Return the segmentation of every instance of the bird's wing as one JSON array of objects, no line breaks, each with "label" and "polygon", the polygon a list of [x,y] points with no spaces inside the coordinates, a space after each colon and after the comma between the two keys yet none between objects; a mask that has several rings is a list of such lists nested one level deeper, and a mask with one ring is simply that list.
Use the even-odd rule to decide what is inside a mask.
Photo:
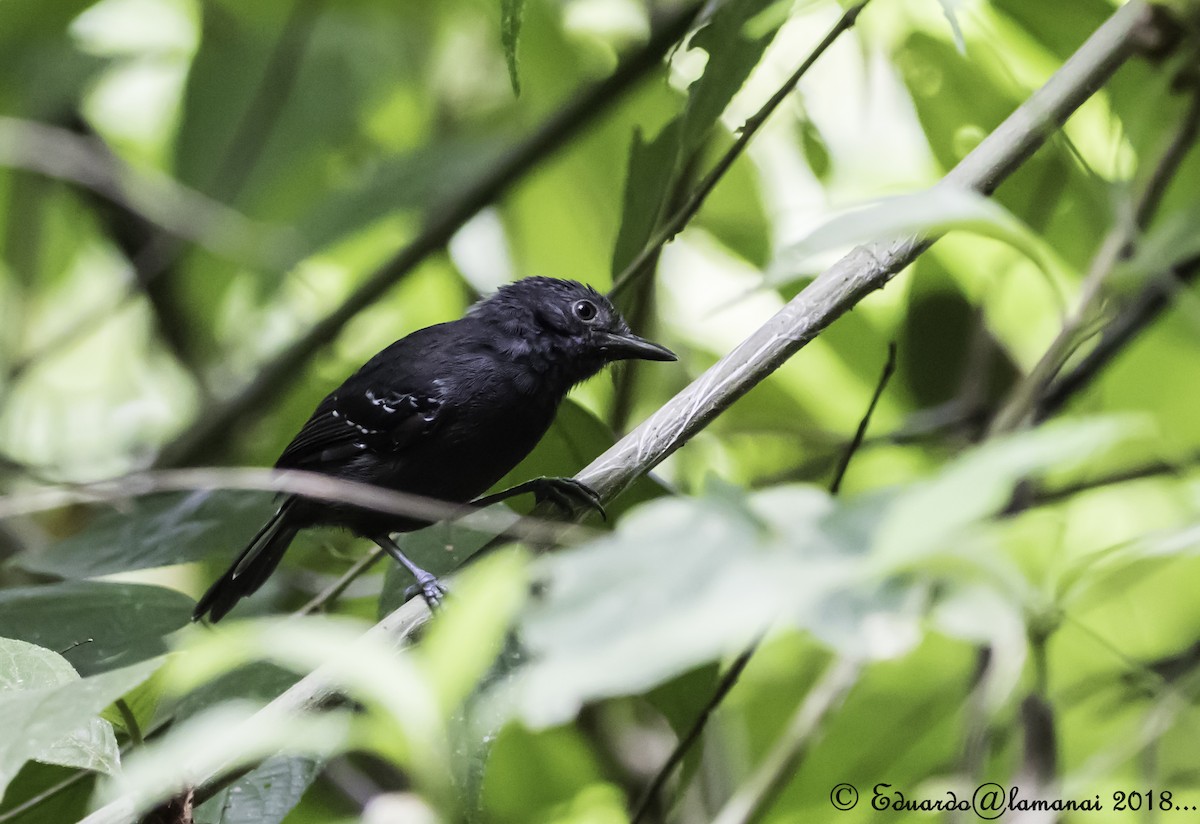
[{"label": "bird's wing", "polygon": [[394,454],[422,435],[427,434],[436,424],[441,403],[437,398],[410,393],[391,392],[377,394],[369,391],[365,394],[335,393],[326,398],[279,458],[276,465],[280,468],[294,468],[341,461],[362,453]]},{"label": "bird's wing", "polygon": [[442,402],[434,393],[396,390],[361,389],[349,382],[324,400],[282,454],[276,464],[276,468],[317,468],[323,464],[340,462],[364,453],[383,455],[395,454],[418,438],[429,433],[438,423]]}]

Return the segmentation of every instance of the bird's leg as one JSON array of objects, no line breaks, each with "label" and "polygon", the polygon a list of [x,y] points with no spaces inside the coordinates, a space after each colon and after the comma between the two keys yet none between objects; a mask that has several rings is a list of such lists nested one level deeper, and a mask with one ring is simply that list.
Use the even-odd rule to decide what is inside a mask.
[{"label": "bird's leg", "polygon": [[386,534],[374,536],[372,540],[408,571],[414,578],[422,596],[432,611],[441,605],[442,596],[447,592],[445,588],[434,575],[421,568],[407,558],[396,543]]},{"label": "bird's leg", "polygon": [[470,505],[482,508],[520,494],[532,493],[537,503],[548,501],[569,514],[573,514],[578,509],[592,509],[598,512],[603,519],[607,520],[607,515],[599,495],[587,485],[573,478],[563,477],[540,477],[522,483],[505,490],[473,500]]}]

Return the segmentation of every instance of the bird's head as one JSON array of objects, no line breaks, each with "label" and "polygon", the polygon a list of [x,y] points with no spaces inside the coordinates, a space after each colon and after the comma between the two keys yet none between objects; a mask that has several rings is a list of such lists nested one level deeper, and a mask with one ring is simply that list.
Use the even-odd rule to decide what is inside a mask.
[{"label": "bird's head", "polygon": [[673,361],[677,358],[670,350],[633,334],[624,318],[606,297],[590,287],[575,281],[543,277],[529,277],[503,287],[473,308],[471,314],[499,326],[512,340],[515,354],[527,347],[530,355],[551,361],[553,366],[566,369],[572,383],[592,376],[608,363],[630,359]]}]

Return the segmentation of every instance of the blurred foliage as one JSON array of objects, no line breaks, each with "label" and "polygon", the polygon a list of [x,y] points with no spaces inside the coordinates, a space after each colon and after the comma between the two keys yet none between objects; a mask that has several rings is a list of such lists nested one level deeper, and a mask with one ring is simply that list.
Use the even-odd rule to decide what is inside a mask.
[{"label": "blurred foliage", "polygon": [[[274,504],[268,495],[217,489],[132,496],[44,511],[36,489],[140,471],[200,421],[222,421],[220,444],[202,454],[205,465],[269,465],[319,400],[370,355],[407,331],[458,316],[476,296],[520,275],[559,275],[609,287],[845,9],[835,1],[731,0],[707,5],[685,44],[654,54],[631,86],[578,112],[579,134],[515,167],[510,183],[343,326],[322,322],[399,251],[455,212],[476,185],[689,7],[659,0],[354,0],[6,0],[0,13],[0,335],[0,503],[19,514],[0,523],[0,824],[72,821],[119,795],[148,810],[208,771],[240,771],[196,799],[195,822],[629,822],[639,798],[748,644],[762,641],[645,821],[711,821],[753,788],[783,746],[801,748],[759,821],[872,820],[871,787],[886,782],[910,799],[966,798],[984,780],[1076,800],[1151,788],[1191,807],[1200,797],[1194,754],[1200,637],[1198,313],[1194,282],[1200,162],[1185,124],[1196,113],[1195,34],[1181,26],[1161,54],[1135,56],[988,199],[934,184],[1038,88],[1114,10],[1113,0],[876,0],[815,66],[724,175],[694,219],[620,301],[636,328],[681,353],[678,365],[624,366],[575,390],[539,448],[501,484],[577,472],[759,326],[850,245],[923,231],[950,232],[886,289],[870,295],[609,506],[586,540],[535,557],[529,546],[482,552],[493,534],[444,523],[406,537],[413,558],[452,579],[447,606],[404,653],[367,627],[402,604],[410,580],[391,564],[376,564],[308,617],[276,618],[329,591],[367,548],[332,530],[303,534],[273,580],[215,631],[186,623],[195,597],[255,531]],[[1076,311],[1086,322],[1060,371],[1074,370],[1109,323],[1154,294],[1161,310],[1044,423],[1002,436],[987,431]],[[311,334],[320,346],[256,407],[226,420],[223,405],[260,379],[265,364]],[[1100,252],[1111,232],[1132,226],[1138,200],[1174,139],[1184,153],[1167,170],[1161,203],[1106,272]],[[837,497],[826,490],[875,389],[890,340],[900,357]],[[303,713],[261,709],[315,670],[345,696]],[[847,781],[862,795],[853,811],[832,811],[830,791]],[[849,660],[855,680],[844,695],[828,689],[827,675]],[[811,737],[795,734],[801,707],[823,707]]]}]

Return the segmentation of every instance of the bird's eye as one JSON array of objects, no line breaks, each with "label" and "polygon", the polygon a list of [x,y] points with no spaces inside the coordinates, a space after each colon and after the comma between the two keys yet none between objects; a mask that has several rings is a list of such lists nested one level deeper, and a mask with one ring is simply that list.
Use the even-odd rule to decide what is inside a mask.
[{"label": "bird's eye", "polygon": [[581,320],[587,322],[595,319],[598,313],[598,309],[593,302],[586,300],[579,300],[573,306],[574,314]]}]

